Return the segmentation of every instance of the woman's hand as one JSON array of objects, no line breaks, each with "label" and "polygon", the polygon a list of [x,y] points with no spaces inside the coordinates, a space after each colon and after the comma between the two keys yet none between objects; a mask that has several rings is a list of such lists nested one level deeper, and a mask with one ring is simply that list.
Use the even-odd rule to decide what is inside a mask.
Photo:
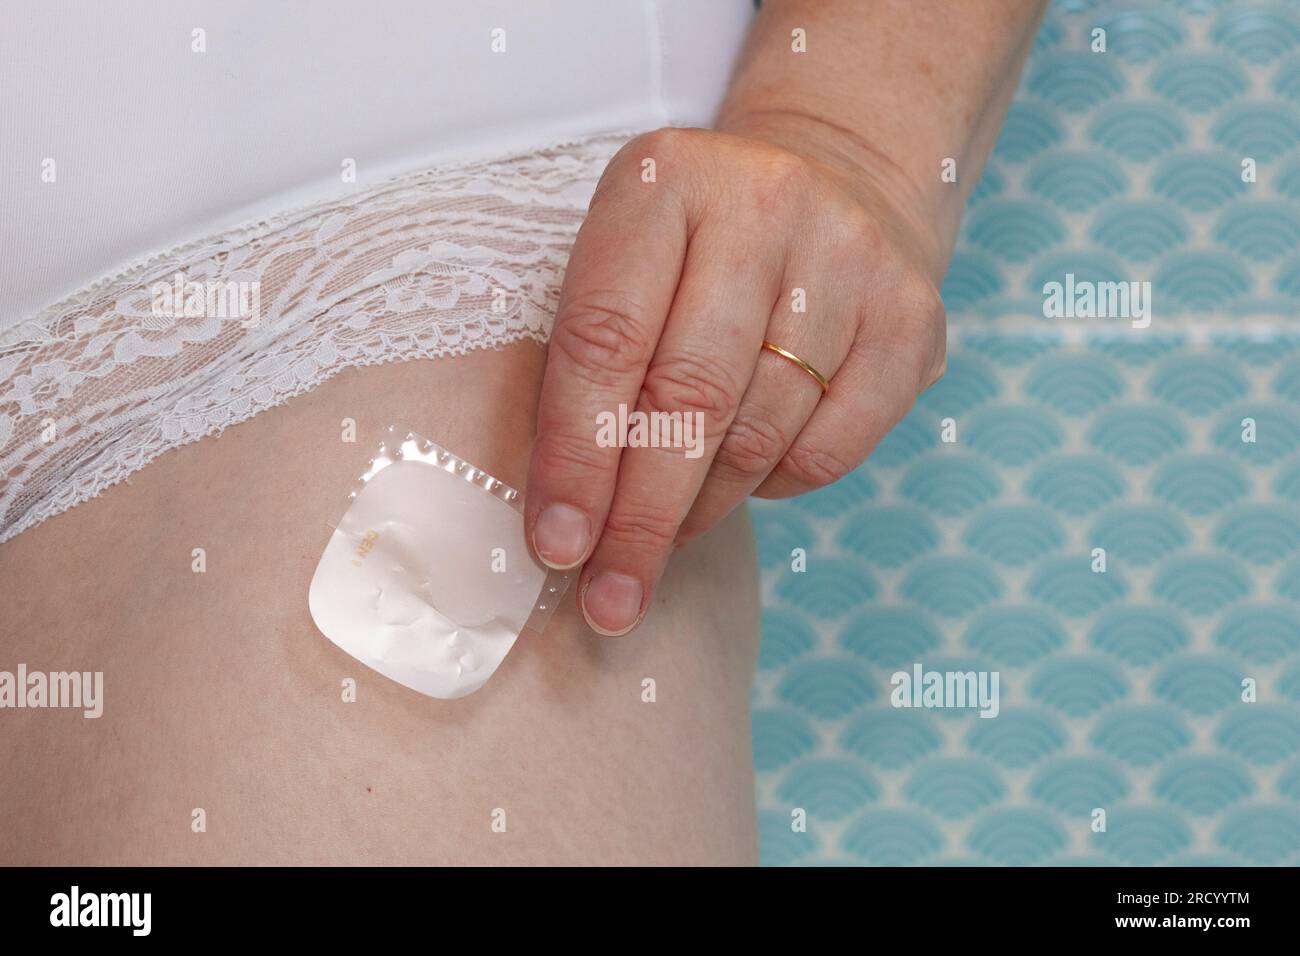
[{"label": "woman's hand", "polygon": [[[887,169],[849,168],[829,156],[716,131],[665,129],[634,138],[619,151],[602,176],[572,251],[549,349],[526,497],[526,527],[539,558],[555,568],[584,567],[578,585],[578,601],[593,630],[618,636],[638,624],[675,544],[707,530],[749,495],[788,497],[831,483],[858,466],[944,368],[945,320],[938,289],[940,244],[905,200],[907,187]],[[629,411],[670,413],[704,426],[692,447],[613,447],[598,441],[599,422],[618,418],[620,404]],[[829,379],[828,390],[797,364],[763,348],[765,339],[795,354]]]}]

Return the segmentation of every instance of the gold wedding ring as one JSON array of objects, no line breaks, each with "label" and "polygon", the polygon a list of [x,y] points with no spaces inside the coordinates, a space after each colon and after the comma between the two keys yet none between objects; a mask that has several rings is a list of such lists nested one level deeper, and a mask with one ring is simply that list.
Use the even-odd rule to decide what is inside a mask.
[{"label": "gold wedding ring", "polygon": [[807,373],[818,383],[824,395],[829,389],[829,382],[823,375],[803,359],[784,348],[770,341],[764,340],[762,346],[794,364]]}]

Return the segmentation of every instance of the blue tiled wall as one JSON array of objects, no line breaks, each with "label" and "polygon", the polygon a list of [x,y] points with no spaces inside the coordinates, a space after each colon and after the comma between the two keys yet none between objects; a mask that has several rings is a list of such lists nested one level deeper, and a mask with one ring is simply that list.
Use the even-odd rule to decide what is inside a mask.
[{"label": "blue tiled wall", "polygon": [[[753,708],[762,858],[766,864],[1294,864],[1300,861],[1300,453],[1300,263],[1300,2],[1074,3],[1052,6],[998,145],[972,201],[944,292],[950,318],[950,372],[850,479],[799,500],[755,504],[765,595],[763,646]],[[988,720],[971,711],[893,708],[889,675],[919,663],[929,670],[997,671],[1001,713]],[[1142,330],[1123,319],[1044,319],[1042,286],[1069,273],[1081,280],[1151,281],[1152,323]],[[1089,50],[1094,27],[1106,29],[1106,53]],[[792,550],[807,550],[807,571],[791,570]],[[1093,548],[1105,548],[1106,572],[1093,571]],[[944,418],[953,419],[956,441],[940,440]],[[1256,182],[1242,181],[1245,158],[1254,160]],[[1243,441],[1243,420],[1254,422],[1254,441]]]}]

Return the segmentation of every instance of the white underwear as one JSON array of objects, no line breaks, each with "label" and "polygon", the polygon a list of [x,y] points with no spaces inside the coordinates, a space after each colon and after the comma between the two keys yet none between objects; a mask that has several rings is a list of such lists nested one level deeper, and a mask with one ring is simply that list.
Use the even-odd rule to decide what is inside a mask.
[{"label": "white underwear", "polygon": [[[627,137],[623,134],[594,138],[517,157],[428,171],[364,192],[351,200],[277,217],[149,259],[84,291],[12,331],[1,356],[0,472],[8,477],[0,498],[1,541],[94,495],[172,447],[218,432],[312,388],[344,368],[406,359],[450,356],[528,338],[546,342],[569,250],[593,188],[608,158]],[[257,324],[240,314],[194,316],[158,316],[154,287],[172,288],[177,274],[216,290],[232,283],[257,283]]]}]

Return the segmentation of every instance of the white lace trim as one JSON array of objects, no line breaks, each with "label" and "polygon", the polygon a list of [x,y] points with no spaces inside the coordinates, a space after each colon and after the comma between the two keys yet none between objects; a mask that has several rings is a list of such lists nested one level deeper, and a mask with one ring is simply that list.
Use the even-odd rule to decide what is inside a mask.
[{"label": "white lace trim", "polygon": [[[99,493],[167,450],[215,433],[311,389],[344,368],[410,359],[448,356],[525,339],[547,341],[570,248],[599,175],[613,152],[633,134],[621,131],[584,138],[517,156],[440,167],[400,177],[349,197],[261,220],[135,263],[0,335],[0,542]],[[184,281],[224,289],[257,288],[260,307],[256,326],[241,316],[160,316],[153,306],[157,287],[173,285],[178,272]]]}]

